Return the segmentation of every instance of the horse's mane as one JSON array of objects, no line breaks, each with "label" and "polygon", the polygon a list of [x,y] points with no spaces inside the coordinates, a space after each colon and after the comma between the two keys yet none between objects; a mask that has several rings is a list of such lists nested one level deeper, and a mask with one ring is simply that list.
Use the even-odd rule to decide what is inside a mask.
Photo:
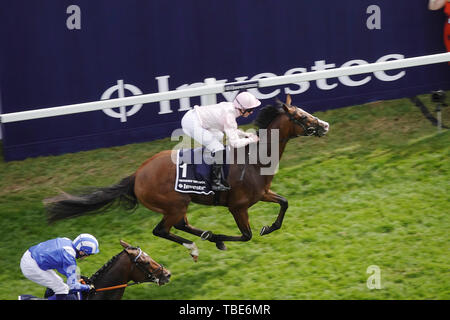
[{"label": "horse's mane", "polygon": [[101,275],[108,269],[112,266],[117,259],[125,250],[123,250],[116,255],[114,256],[107,262],[95,273],[89,278],[89,281],[92,283]]},{"label": "horse's mane", "polygon": [[260,109],[260,110],[255,120],[254,119],[254,124],[260,129],[267,129],[271,122],[279,115],[284,113],[284,111],[281,104],[278,104],[274,105],[268,105]]}]

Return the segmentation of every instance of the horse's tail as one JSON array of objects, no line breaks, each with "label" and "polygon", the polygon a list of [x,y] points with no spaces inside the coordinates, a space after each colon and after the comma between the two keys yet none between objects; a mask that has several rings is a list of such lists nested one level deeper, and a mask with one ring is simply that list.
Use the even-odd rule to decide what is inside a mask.
[{"label": "horse's tail", "polygon": [[128,210],[134,210],[138,205],[138,201],[134,192],[135,175],[132,175],[123,179],[119,183],[107,187],[93,188],[88,189],[79,195],[74,195],[63,193],[55,197],[50,198],[43,200],[48,216],[48,222],[52,223],[56,221],[86,214],[92,214],[101,212],[111,208],[113,206],[117,206],[122,207]]}]

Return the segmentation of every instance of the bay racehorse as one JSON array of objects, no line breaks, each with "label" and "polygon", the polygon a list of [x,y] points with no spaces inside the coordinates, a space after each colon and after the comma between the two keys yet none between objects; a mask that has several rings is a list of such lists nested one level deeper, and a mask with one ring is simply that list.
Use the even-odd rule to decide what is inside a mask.
[{"label": "bay racehorse", "polygon": [[[217,248],[221,250],[227,250],[224,241],[248,241],[253,237],[249,222],[248,209],[259,201],[278,203],[280,207],[279,213],[274,223],[270,226],[264,226],[261,230],[260,235],[265,235],[281,228],[288,205],[287,199],[273,192],[270,188],[275,172],[271,174],[261,174],[261,169],[268,165],[259,161],[242,165],[235,162],[229,165],[228,183],[232,188],[228,191],[221,192],[217,195],[209,195],[181,193],[174,190],[177,166],[172,160],[175,150],[166,150],[160,152],[148,159],[138,168],[136,172],[112,186],[92,189],[80,195],[72,195],[65,193],[49,199],[44,200],[48,214],[49,223],[59,220],[85,214],[98,212],[108,208],[115,204],[131,210],[136,208],[139,203],[151,210],[161,213],[163,217],[159,224],[153,229],[153,234],[180,244],[186,247],[196,262],[198,257],[198,249],[194,242],[169,232],[172,227],[197,236],[215,243]],[[277,133],[276,149],[270,139],[266,140],[267,150],[278,150],[277,160],[281,158],[287,143],[292,138],[303,136],[316,136],[320,137],[327,133],[329,129],[328,123],[317,118],[297,107],[291,105],[291,98],[288,94],[285,104],[278,100],[274,106],[269,105],[261,109],[255,122],[259,129],[266,129],[269,136],[273,133]],[[221,205],[227,207],[233,216],[241,233],[240,237],[213,233],[196,228],[190,225],[187,218],[187,210],[190,202],[208,205]],[[250,150],[250,146],[246,146],[246,152]]]},{"label": "bay racehorse", "polygon": [[[138,247],[134,247],[120,239],[120,243],[124,249],[119,253],[113,257],[106,263],[93,275],[90,278],[82,277],[84,283],[94,285],[95,289],[81,295],[83,300],[120,300],[124,293],[126,287],[137,284],[149,282],[156,283],[161,286],[169,282],[171,275],[170,271],[165,268],[154,260],[146,253]],[[43,299],[30,295],[23,295],[19,296],[19,300],[45,300],[55,294],[51,289],[47,288]]]}]

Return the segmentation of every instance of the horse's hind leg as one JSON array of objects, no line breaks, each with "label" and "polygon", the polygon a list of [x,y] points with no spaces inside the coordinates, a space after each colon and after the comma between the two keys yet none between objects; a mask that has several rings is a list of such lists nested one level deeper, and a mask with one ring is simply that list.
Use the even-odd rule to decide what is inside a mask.
[{"label": "horse's hind leg", "polygon": [[217,248],[221,250],[225,250],[227,249],[225,245],[222,241],[215,241],[211,240],[214,239],[214,234],[210,231],[206,231],[196,228],[189,224],[186,215],[178,222],[178,223],[174,225],[175,228],[182,231],[195,235],[199,237],[203,240],[208,240],[212,242],[215,242]]},{"label": "horse's hind leg", "polygon": [[197,262],[199,253],[198,249],[194,242],[176,235],[170,232],[171,227],[180,219],[180,215],[175,215],[171,216],[166,214],[161,221],[153,230],[153,235],[161,237],[173,241],[182,245],[188,249],[195,262]]}]

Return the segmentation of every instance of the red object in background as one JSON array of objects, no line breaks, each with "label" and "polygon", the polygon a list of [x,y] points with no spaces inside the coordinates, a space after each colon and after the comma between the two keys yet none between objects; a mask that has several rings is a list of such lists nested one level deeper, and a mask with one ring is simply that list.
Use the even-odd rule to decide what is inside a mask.
[{"label": "red object in background", "polygon": [[447,16],[447,20],[445,25],[444,28],[444,43],[447,49],[447,52],[450,52],[450,2],[447,2],[445,6],[444,11],[445,12]]}]

